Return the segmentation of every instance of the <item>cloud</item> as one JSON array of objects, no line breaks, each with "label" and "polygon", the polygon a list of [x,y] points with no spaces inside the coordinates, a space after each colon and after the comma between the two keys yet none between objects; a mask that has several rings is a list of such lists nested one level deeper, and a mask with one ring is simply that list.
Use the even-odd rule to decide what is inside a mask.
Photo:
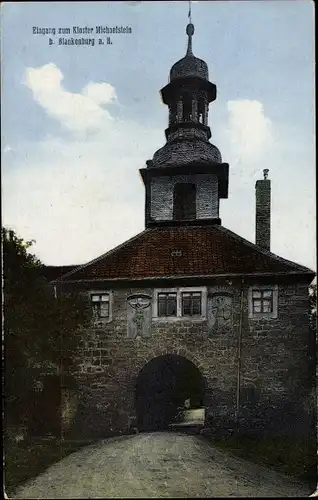
[{"label": "cloud", "polygon": [[272,164],[274,167],[281,156],[277,154],[278,144],[278,131],[270,118],[266,114],[262,103],[255,100],[239,99],[226,102],[227,117],[224,126],[219,127],[219,145],[225,161],[229,162],[230,166],[230,196],[240,195],[244,206],[244,191],[250,190],[251,178],[255,179],[263,177],[262,170],[266,168],[270,168],[270,176]]},{"label": "cloud", "polygon": [[75,133],[83,133],[95,131],[100,129],[113,119],[110,113],[103,106],[117,101],[116,91],[109,83],[97,83],[91,82],[83,89],[81,93],[73,93],[64,89],[62,83],[64,77],[59,68],[54,63],[50,63],[38,68],[34,68],[30,67],[26,69],[22,83],[24,84],[32,91],[34,100],[41,105],[47,114],[58,121],[65,128]]},{"label": "cloud", "polygon": [[117,98],[114,87],[107,83],[98,83],[90,82],[83,90],[83,95],[87,96],[87,97],[98,105],[111,103],[117,101]]},{"label": "cloud", "polygon": [[[220,146],[224,160],[230,163],[229,178],[229,199],[221,201],[220,211],[223,224],[249,240],[255,243],[255,181],[263,177],[263,170],[268,167],[272,193],[271,232],[271,248],[273,252],[286,258],[308,266],[314,269],[316,265],[315,220],[315,195],[312,187],[315,181],[314,160],[314,151],[308,148],[308,136],[302,141],[297,127],[275,124],[266,113],[262,103],[254,100],[237,100],[227,102],[228,115],[223,134],[220,134]],[[302,241],[301,248],[298,241]]]},{"label": "cloud", "polygon": [[261,102],[253,100],[236,100],[234,101],[228,101],[227,106],[229,118],[227,132],[231,150],[234,152],[237,160],[243,163],[248,163],[258,161],[266,150],[266,145],[272,144],[274,140],[273,127],[271,120],[265,116],[263,106]]},{"label": "cloud", "polygon": [[[62,264],[83,263],[101,254],[144,229],[144,187],[138,171],[162,144],[163,130],[149,130],[147,126],[134,121],[122,120],[114,117],[101,106],[118,101],[115,90],[110,84],[90,82],[78,93],[69,92],[62,86],[63,74],[55,64],[50,63],[38,68],[26,68],[24,83],[31,89],[34,100],[44,111],[72,133],[61,133],[60,137],[48,136],[38,142],[19,143],[4,166],[3,185],[3,220],[5,225],[14,228],[23,238],[36,240],[34,250],[46,264]],[[86,134],[84,141],[81,134]]]},{"label": "cloud", "polygon": [[[46,264],[60,264],[83,263],[99,255],[144,229],[144,187],[137,170],[144,166],[145,159],[149,157],[149,146],[135,148],[133,142],[139,140],[130,129],[131,138],[124,147],[117,139],[117,132],[109,134],[107,140],[98,137],[88,141],[67,141],[61,138],[48,138],[38,144],[21,144],[16,154],[16,163],[6,167],[3,179],[3,220],[5,225],[12,227],[24,238],[33,238],[37,241],[34,250]],[[128,134],[129,124],[122,124],[121,131],[124,136]],[[155,146],[154,141],[150,146],[150,150]],[[148,138],[152,140],[152,135],[148,133]]]}]

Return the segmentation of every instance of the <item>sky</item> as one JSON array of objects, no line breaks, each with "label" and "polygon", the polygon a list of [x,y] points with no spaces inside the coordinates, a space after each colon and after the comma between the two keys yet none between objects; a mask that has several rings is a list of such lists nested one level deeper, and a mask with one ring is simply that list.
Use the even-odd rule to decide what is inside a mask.
[{"label": "sky", "polygon": [[[7,2],[2,5],[2,224],[15,230],[21,238],[36,240],[32,251],[47,265],[83,264],[120,244],[144,229],[145,193],[139,170],[165,142],[164,131],[168,124],[168,113],[158,91],[167,84],[171,66],[185,55],[187,40],[185,30],[188,19],[188,1],[128,2]],[[229,163],[229,198],[220,202],[221,225],[255,243],[255,181],[263,177],[263,169],[268,168],[272,191],[271,252],[316,270],[316,203],[314,101],[314,4],[306,0],[251,0],[247,1],[192,1],[192,21],[195,27],[193,54],[207,62],[211,81],[217,85],[218,99],[210,106],[209,123],[212,133],[211,141],[221,150],[223,161]],[[74,26],[95,28],[93,34],[41,34],[42,28],[70,28]],[[130,27],[132,32],[96,36],[95,26]],[[58,45],[59,38],[95,38],[95,45]],[[111,36],[112,45],[106,43],[106,36]],[[98,45],[98,38],[102,38],[105,45]]]}]

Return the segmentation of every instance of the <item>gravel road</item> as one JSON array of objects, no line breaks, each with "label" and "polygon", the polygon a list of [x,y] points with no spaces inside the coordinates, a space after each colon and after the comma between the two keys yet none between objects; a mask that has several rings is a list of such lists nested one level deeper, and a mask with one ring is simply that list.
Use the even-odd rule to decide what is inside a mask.
[{"label": "gravel road", "polygon": [[11,498],[36,499],[99,498],[159,498],[228,497],[307,497],[312,493],[307,486],[296,482],[290,477],[232,456],[228,453],[217,450],[201,437],[171,433],[163,433],[141,434],[108,439],[82,449],[72,454],[50,467],[42,474],[19,487]]}]

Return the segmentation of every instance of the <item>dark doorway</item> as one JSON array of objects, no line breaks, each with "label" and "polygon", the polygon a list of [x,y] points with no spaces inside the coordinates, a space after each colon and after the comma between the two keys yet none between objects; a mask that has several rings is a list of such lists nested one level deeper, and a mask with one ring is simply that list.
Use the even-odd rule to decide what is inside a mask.
[{"label": "dark doorway", "polygon": [[196,218],[196,185],[191,183],[179,183],[174,186],[173,203],[173,220],[190,220]]},{"label": "dark doorway", "polygon": [[199,370],[193,363],[179,355],[165,355],[153,359],[142,369],[138,377],[136,388],[136,402],[137,424],[140,431],[164,430],[169,428],[169,424],[173,422],[179,412],[178,408],[183,407],[185,400],[190,399],[190,404],[191,408],[199,408],[203,406],[204,388],[204,380]]}]

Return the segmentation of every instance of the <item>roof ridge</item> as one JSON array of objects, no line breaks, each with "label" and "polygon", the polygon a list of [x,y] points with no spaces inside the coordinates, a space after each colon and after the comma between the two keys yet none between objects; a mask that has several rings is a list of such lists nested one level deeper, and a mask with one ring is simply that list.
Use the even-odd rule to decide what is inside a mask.
[{"label": "roof ridge", "polygon": [[109,250],[103,254],[86,263],[76,267],[76,268],[64,274],[57,279],[53,280],[52,281],[52,282],[56,282],[61,281],[63,277],[64,278],[68,277],[80,270],[84,269],[89,266],[97,262],[110,255],[116,251],[123,248],[133,241],[140,237],[142,235],[148,232],[152,231],[152,229],[151,228],[147,228],[142,231],[136,235],[127,240],[113,248]]},{"label": "roof ridge", "polygon": [[[73,268],[81,266],[78,264],[60,264],[62,265],[54,264],[43,264],[43,267],[47,268],[51,267],[52,268],[56,268],[69,267],[73,267]],[[81,265],[83,265],[82,263]]]},{"label": "roof ridge", "polygon": [[272,258],[282,263],[289,265],[293,267],[297,270],[307,272],[314,273],[316,272],[307,267],[289,260],[285,259],[270,251],[265,249],[246,239],[236,233],[225,227],[220,225],[216,225],[215,228],[234,237],[236,239],[249,246],[268,257]]}]

